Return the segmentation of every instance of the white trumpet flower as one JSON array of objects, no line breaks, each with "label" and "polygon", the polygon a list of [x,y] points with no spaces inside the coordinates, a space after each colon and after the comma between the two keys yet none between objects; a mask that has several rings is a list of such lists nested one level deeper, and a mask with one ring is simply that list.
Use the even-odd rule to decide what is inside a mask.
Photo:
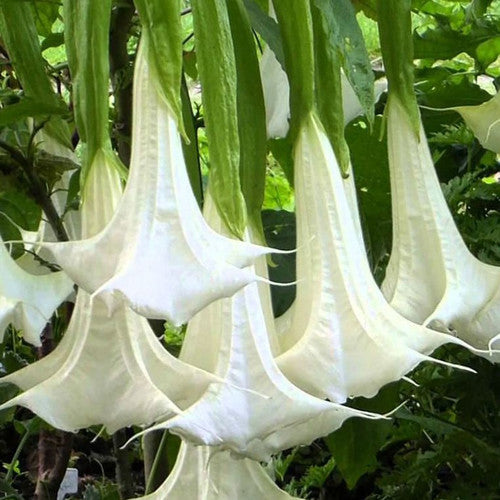
[{"label": "white trumpet flower", "polygon": [[120,428],[134,424],[149,424],[160,419],[173,416],[197,400],[213,377],[174,358],[163,348],[145,320],[123,305],[109,318],[106,305],[98,298],[93,299],[80,289],[70,324],[61,342],[52,353],[31,365],[0,379],[1,383],[12,383],[26,391],[0,406],[1,409],[19,405],[27,407],[55,427],[67,431],[71,431],[97,424],[103,424],[111,434]]},{"label": "white trumpet flower", "polygon": [[[131,424],[147,424],[179,413],[199,398],[210,382],[214,382],[217,378],[170,355],[160,344],[146,320],[132,311],[122,302],[109,317],[106,304],[98,297],[93,299],[80,289],[68,329],[58,347],[46,357],[0,380],[14,384],[25,391],[0,407],[5,408],[18,404],[27,407],[57,428],[70,431],[96,424],[102,424],[111,432]],[[106,162],[106,156],[97,155],[87,178],[83,211],[83,226],[84,236],[98,233],[106,223],[106,217],[111,217],[121,193],[121,184],[116,170]]]},{"label": "white trumpet flower", "polygon": [[[455,332],[460,337],[478,349],[488,349],[491,340],[500,335],[500,268],[483,263],[474,257],[467,248],[455,224],[442,192],[422,126],[420,124],[420,139],[415,133],[404,108],[395,97],[389,99],[387,112],[389,159],[393,210],[393,248],[383,286],[383,292],[394,308],[410,320]],[[498,353],[486,356],[492,360],[500,360]]]},{"label": "white trumpet flower", "polygon": [[40,334],[54,311],[71,293],[73,289],[73,283],[65,273],[61,272],[53,273],[42,276],[32,275],[20,267],[11,257],[1,238],[0,240],[0,319],[0,339],[2,338],[7,325],[11,323],[17,328],[21,330],[26,341],[36,346],[40,346]]},{"label": "white trumpet flower", "polygon": [[266,114],[266,125],[268,138],[281,138],[287,135],[289,127],[290,112],[289,97],[290,91],[288,79],[286,74],[270,47],[266,46],[264,50],[259,64],[263,89]]},{"label": "white trumpet flower", "polygon": [[[210,385],[201,399],[183,413],[164,423],[159,424],[150,429],[166,428],[197,445],[217,446],[221,450],[232,450],[238,454],[258,460],[268,460],[272,453],[300,444],[306,444],[337,429],[345,419],[354,416],[374,418],[379,417],[318,399],[300,390],[286,379],[275,364],[270,344],[265,310],[262,304],[257,283],[251,283],[229,299],[222,299],[213,303],[196,315],[189,324],[181,355],[182,359],[212,372],[222,378],[224,383]],[[218,221],[211,221],[213,228],[222,223]]]},{"label": "white trumpet flower", "polygon": [[[289,128],[290,110],[289,97],[290,89],[287,75],[271,49],[266,45],[260,61],[260,69],[266,112],[266,125],[268,138],[281,138],[287,135]],[[343,72],[341,76],[344,119],[345,126],[364,112],[363,108],[355,92],[346,76]],[[387,91],[387,81],[384,77],[374,82],[375,102],[379,100],[382,94]]]},{"label": "white trumpet flower", "polygon": [[202,446],[197,447],[185,442],[182,442],[175,465],[167,479],[154,493],[143,497],[139,500],[184,500],[188,499],[205,500],[269,499],[276,500],[295,500],[289,494],[279,488],[271,479],[259,463],[249,459],[242,459],[234,458],[229,452],[216,450]]},{"label": "white trumpet flower", "polygon": [[373,279],[356,220],[351,211],[352,200],[348,199],[338,165],[328,139],[315,117],[311,115],[302,127],[295,149],[295,177],[298,245],[297,258],[297,295],[291,329],[281,339],[285,352],[276,359],[280,369],[295,385],[315,396],[341,402],[350,397],[359,396],[372,397],[386,384],[402,377],[422,361],[431,359],[428,354],[445,342],[463,343],[454,337],[430,330],[407,320],[389,306]]},{"label": "white trumpet flower", "polygon": [[496,95],[489,100],[479,105],[471,106],[462,106],[447,108],[458,112],[473,132],[483,147],[500,155],[500,91]]},{"label": "white trumpet flower", "polygon": [[147,62],[145,46],[140,46],[137,57],[134,81],[134,109],[132,154],[130,174],[124,194],[110,223],[98,234],[92,238],[49,246],[55,259],[78,285],[90,293],[101,294],[111,310],[124,298],[133,309],[143,316],[160,319],[166,318],[176,324],[184,323],[203,307],[218,298],[231,295],[246,284],[259,278],[251,269],[244,269],[258,256],[270,252],[270,249],[222,237],[209,228],[202,217],[190,186],[185,166],[180,138],[175,118],[152,84],[153,76]]}]

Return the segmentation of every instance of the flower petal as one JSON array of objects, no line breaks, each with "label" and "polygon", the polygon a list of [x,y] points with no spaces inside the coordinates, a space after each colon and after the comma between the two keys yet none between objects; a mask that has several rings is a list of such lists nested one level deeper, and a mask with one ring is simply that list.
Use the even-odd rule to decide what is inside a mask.
[{"label": "flower petal", "polygon": [[[489,342],[500,333],[500,268],[480,262],[468,250],[455,224],[440,187],[422,126],[419,140],[413,132],[406,112],[397,99],[391,98],[388,104],[388,137],[393,207],[393,248],[382,290],[393,307],[410,320],[456,331],[457,335],[478,349],[488,349]],[[500,355],[486,355],[491,360],[500,360]]]},{"label": "flower petal", "polygon": [[286,351],[277,358],[278,367],[295,385],[318,397],[326,397],[333,401],[342,402],[353,396],[373,397],[383,385],[400,378],[422,361],[429,359],[427,355],[444,342],[461,342],[453,337],[433,331],[412,323],[401,316],[387,304],[372,276],[360,234],[359,226],[351,212],[352,200],[348,200],[338,166],[327,136],[321,129],[315,117],[311,117],[303,126],[295,150],[295,175],[298,239],[297,264],[297,294],[291,331],[281,338]]},{"label": "flower petal", "polygon": [[175,465],[168,477],[160,487],[152,494],[143,497],[139,500],[181,500],[192,499],[215,500],[258,499],[291,500],[295,498],[279,488],[271,479],[259,463],[249,459],[239,459],[234,457],[228,452],[221,451],[202,446],[197,447],[182,441]]},{"label": "flower petal", "polygon": [[[269,330],[265,320],[270,320],[262,305],[258,284],[252,282],[232,297],[214,302],[195,316],[189,324],[181,355],[183,360],[211,371],[220,376],[224,382],[210,385],[201,399],[183,413],[164,423],[159,424],[153,428],[166,428],[190,441],[201,445],[218,446],[257,460],[267,460],[272,453],[298,444],[305,444],[338,428],[346,418],[353,416],[375,416],[312,397],[291,384],[283,375],[275,364],[269,338]],[[212,227],[219,227],[217,221],[210,220]]]},{"label": "flower petal", "polygon": [[149,424],[161,418],[174,415],[197,400],[214,377],[178,360],[166,352],[154,335],[146,320],[123,305],[109,318],[106,306],[100,299],[92,299],[84,291],[79,291],[70,324],[61,342],[53,352],[39,361],[1,379],[1,382],[13,383],[25,391],[1,406],[1,410],[14,405],[25,406],[59,429],[70,431],[102,423],[111,434],[119,428],[135,424]]},{"label": "flower petal", "polygon": [[[73,289],[73,283],[65,273],[61,272],[53,273],[41,276],[37,276],[30,274],[21,268],[11,257],[1,239],[0,240],[0,295],[9,305],[0,308],[0,310],[10,311],[10,322],[23,332],[23,336],[26,341],[36,346],[40,345],[40,334],[52,315],[53,311],[70,295]],[[3,335],[4,328],[0,328],[0,339]],[[11,307],[13,303],[17,305],[13,308]]]},{"label": "flower petal", "polygon": [[174,117],[151,83],[151,73],[142,47],[137,56],[134,86],[134,109],[141,111],[134,114],[132,155],[130,175],[124,194],[110,223],[98,235],[85,240],[49,246],[55,258],[77,284],[90,293],[104,293],[103,298],[111,309],[124,298],[135,311],[147,317],[161,319],[166,318],[177,324],[185,322],[203,307],[219,297],[230,296],[238,289],[257,278],[253,270],[240,268],[249,265],[257,256],[269,253],[270,249],[222,237],[209,228],[202,217],[191,189],[185,167],[180,138]]}]

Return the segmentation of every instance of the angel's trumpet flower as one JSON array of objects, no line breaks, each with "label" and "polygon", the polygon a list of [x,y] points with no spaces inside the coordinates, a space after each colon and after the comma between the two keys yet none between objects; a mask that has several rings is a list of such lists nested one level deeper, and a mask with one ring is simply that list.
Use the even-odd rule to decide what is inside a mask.
[{"label": "angel's trumpet flower", "polygon": [[[260,63],[260,68],[266,111],[266,120],[267,134],[269,138],[281,138],[286,136],[289,128],[290,108],[289,99],[290,89],[287,75],[274,53],[269,46],[265,46]],[[344,113],[344,122],[346,125],[363,113],[363,108],[355,92],[344,73],[342,73],[342,94]],[[374,86],[375,98],[376,103],[383,93],[387,91],[387,81],[384,77],[375,82]]]},{"label": "angel's trumpet flower", "polygon": [[[15,384],[25,391],[0,407],[5,408],[18,404],[29,408],[55,427],[69,431],[97,424],[104,424],[109,432],[133,424],[147,424],[176,414],[197,400],[214,377],[173,357],[161,346],[146,320],[121,303],[110,317],[103,301],[98,297],[93,299],[80,289],[68,329],[58,347],[46,357],[0,380]],[[119,177],[115,169],[106,163],[106,157],[97,156],[88,175],[83,209],[82,226],[84,237],[99,232],[113,212],[113,206],[120,200],[121,186]]]},{"label": "angel's trumpet flower", "polygon": [[132,153],[130,174],[124,194],[110,223],[95,238],[49,246],[56,260],[78,285],[90,293],[103,293],[103,298],[111,308],[120,303],[116,298],[122,296],[133,309],[146,317],[162,319],[166,318],[177,324],[185,322],[203,307],[218,298],[231,295],[246,284],[257,279],[253,271],[245,269],[257,256],[270,252],[270,249],[222,237],[209,228],[202,217],[190,186],[185,166],[179,133],[174,116],[156,90],[146,56],[146,48],[142,44],[137,55],[134,82],[134,111]]},{"label": "angel's trumpet flower", "polygon": [[40,345],[40,334],[54,311],[71,293],[73,289],[73,283],[65,273],[61,272],[53,273],[42,276],[35,276],[22,269],[11,257],[1,238],[0,240],[0,319],[0,339],[3,338],[5,327],[10,323],[23,332],[23,336],[26,341],[36,346]]},{"label": "angel's trumpet flower", "polygon": [[231,456],[230,452],[210,449],[210,447],[198,446],[182,442],[175,465],[167,479],[155,492],[140,499],[141,500],[184,500],[188,499],[207,500],[263,499],[284,500],[295,500],[289,494],[279,488],[271,479],[260,464],[250,459],[239,459]]},{"label": "angel's trumpet flower", "polygon": [[[257,283],[251,283],[229,299],[222,299],[211,304],[195,316],[189,324],[181,355],[182,359],[211,371],[223,379],[224,384],[211,384],[200,400],[177,417],[150,429],[167,428],[187,440],[199,445],[217,446],[257,460],[268,460],[271,454],[298,444],[308,444],[317,437],[325,435],[340,427],[343,421],[352,416],[379,417],[318,399],[305,393],[288,381],[275,364],[270,344],[265,311],[262,305]],[[210,221],[215,228],[217,222]]]},{"label": "angel's trumpet flower", "polygon": [[496,95],[489,100],[479,105],[471,106],[460,106],[448,108],[444,108],[444,110],[453,110],[458,112],[473,132],[483,147],[500,155],[500,91]]},{"label": "angel's trumpet flower", "polygon": [[280,338],[286,351],[276,359],[279,368],[296,385],[311,394],[339,402],[354,396],[373,397],[382,386],[403,376],[422,361],[431,359],[428,354],[445,342],[463,343],[451,336],[430,330],[408,321],[389,306],[373,279],[357,224],[353,216],[338,165],[328,138],[314,116],[310,115],[301,130],[295,150],[295,176],[298,244],[297,265],[298,286],[291,329]]},{"label": "angel's trumpet flower", "polygon": [[[442,192],[425,136],[425,132],[420,123],[420,139],[416,134],[407,113],[396,97],[389,98],[387,113],[389,158],[393,211],[393,248],[383,286],[384,294],[394,308],[404,316],[413,321],[455,331],[457,335],[478,349],[488,349],[490,341],[500,334],[500,268],[483,263],[474,257],[467,248],[455,224]],[[492,354],[489,359],[499,359],[497,354]]]},{"label": "angel's trumpet flower", "polygon": [[1,379],[0,382],[13,383],[25,391],[0,407],[1,409],[17,405],[25,406],[55,427],[67,431],[71,431],[97,424],[103,424],[110,433],[122,427],[134,424],[149,424],[159,419],[178,414],[197,399],[213,377],[172,357],[161,345],[145,319],[136,314],[124,305],[117,308],[110,318],[107,313],[107,306],[98,298],[91,299],[87,293],[79,290],[70,325],[61,342],[53,352],[35,363]]}]

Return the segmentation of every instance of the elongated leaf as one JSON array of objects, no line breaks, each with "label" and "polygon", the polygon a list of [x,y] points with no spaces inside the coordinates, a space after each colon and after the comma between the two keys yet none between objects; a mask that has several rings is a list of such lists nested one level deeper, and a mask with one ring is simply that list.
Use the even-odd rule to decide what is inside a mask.
[{"label": "elongated leaf", "polygon": [[0,127],[2,127],[30,117],[36,117],[66,114],[68,110],[62,101],[52,100],[48,101],[44,100],[44,101],[27,98],[23,98],[17,103],[0,109]]},{"label": "elongated leaf", "polygon": [[248,12],[253,29],[259,33],[273,52],[284,69],[285,65],[285,61],[280,31],[278,24],[272,17],[268,16],[264,10],[257,4],[256,0],[244,0],[245,6]]},{"label": "elongated leaf", "polygon": [[158,76],[155,80],[159,85],[160,95],[164,98],[176,117],[181,131],[183,131],[182,108],[180,91],[181,87],[182,61],[182,30],[180,13],[181,7],[181,0],[134,0],[143,26],[142,36],[148,38],[148,57],[151,69]]},{"label": "elongated leaf", "polygon": [[75,117],[80,137],[86,146],[86,152],[82,170],[81,182],[83,186],[88,174],[88,170],[98,150],[103,149],[110,150],[111,146],[108,128],[109,88],[109,63],[108,59],[109,45],[109,31],[111,8],[111,0],[64,0],[65,39],[66,47],[73,85],[73,97],[75,109]]},{"label": "elongated leaf", "polygon": [[332,49],[336,50],[345,73],[357,95],[366,115],[372,124],[374,117],[374,107],[375,99],[373,90],[374,86],[374,77],[368,53],[364,41],[363,35],[356,19],[356,12],[349,0],[337,0],[333,2],[328,0],[314,0],[313,4],[321,11],[323,28]]},{"label": "elongated leaf", "polygon": [[290,99],[291,119],[290,132],[292,139],[297,135],[302,122],[314,107],[314,69],[313,36],[312,21],[309,2],[305,0],[296,0],[292,2],[285,0],[275,0],[273,3],[279,23],[283,44],[286,70],[290,84]]},{"label": "elongated leaf", "polygon": [[237,92],[238,125],[240,144],[240,165],[241,187],[245,200],[250,222],[262,235],[261,209],[264,197],[266,169],[266,159],[267,145],[265,108],[258,61],[255,49],[255,44],[248,16],[241,0],[228,0],[227,4],[235,53],[238,86]]},{"label": "elongated leaf", "polygon": [[193,0],[192,4],[198,66],[203,90],[202,95],[206,128],[210,152],[210,181],[211,189],[218,211],[232,233],[242,238],[246,222],[246,208],[240,185],[240,153],[237,114],[236,67],[228,13],[225,0]]},{"label": "elongated leaf", "polygon": [[[61,103],[53,91],[45,70],[46,65],[41,53],[36,27],[31,8],[29,3],[10,0],[0,0],[0,33],[6,45],[17,75],[27,96],[41,103],[44,102],[49,107],[55,108],[60,107]],[[71,146],[68,127],[60,118],[53,118],[47,125],[47,132],[64,145]]]}]

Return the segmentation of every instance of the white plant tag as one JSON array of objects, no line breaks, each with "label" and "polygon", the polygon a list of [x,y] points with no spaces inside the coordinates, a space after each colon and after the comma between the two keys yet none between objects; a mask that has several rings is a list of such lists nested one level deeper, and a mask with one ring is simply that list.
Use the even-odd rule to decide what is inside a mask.
[{"label": "white plant tag", "polygon": [[58,491],[57,500],[63,500],[67,494],[78,493],[78,470],[75,468],[67,468],[65,475]]}]

